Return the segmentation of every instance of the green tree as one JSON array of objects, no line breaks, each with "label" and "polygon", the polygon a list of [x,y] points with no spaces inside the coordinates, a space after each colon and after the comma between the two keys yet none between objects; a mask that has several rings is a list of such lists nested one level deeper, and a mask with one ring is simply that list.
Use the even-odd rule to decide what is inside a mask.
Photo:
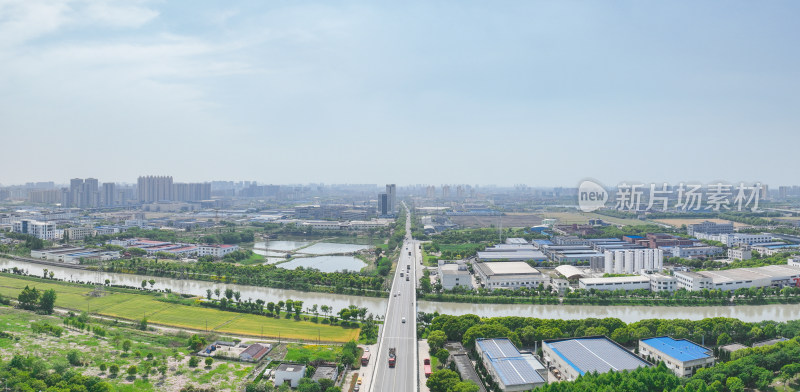
[{"label": "green tree", "polygon": [[109,367],[109,372],[112,376],[116,377],[116,376],[119,372],[119,366],[116,364],[111,364]]},{"label": "green tree", "polygon": [[233,298],[234,292],[231,288],[227,288],[224,293],[226,298],[230,301]]},{"label": "green tree", "polygon": [[206,346],[207,342],[205,338],[196,334],[194,334],[189,338],[188,343],[188,347],[189,347],[194,351],[198,351],[201,349]]},{"label": "green tree", "polygon": [[124,340],[122,344],[122,348],[124,352],[128,352],[131,348],[132,344],[130,340]]},{"label": "green tree", "polygon": [[443,331],[439,330],[434,330],[429,333],[427,339],[431,352],[435,353],[435,352],[444,347],[447,340],[447,336]]},{"label": "green tree", "polygon": [[205,362],[206,367],[210,367],[213,363],[213,358],[209,357],[207,357],[204,362]]},{"label": "green tree", "polygon": [[43,312],[47,314],[52,314],[53,312],[56,299],[57,296],[55,290],[50,289],[43,292],[39,301],[39,309]]},{"label": "green tree", "polygon": [[436,357],[439,361],[442,366],[445,366],[447,363],[448,358],[449,360],[449,353],[447,349],[442,348],[437,351],[435,355]]},{"label": "green tree", "polygon": [[450,388],[449,392],[478,392],[480,389],[477,384],[471,381],[467,380],[468,381],[463,381],[459,382]]},{"label": "green tree", "polygon": [[207,295],[206,296],[208,300],[211,300],[212,298],[212,291],[211,289],[207,289],[206,292]]},{"label": "green tree", "polygon": [[447,369],[444,369],[433,372],[426,382],[426,384],[431,392],[449,392],[449,390],[461,381],[459,375],[454,371]]},{"label": "green tree", "polygon": [[189,367],[193,368],[197,367],[199,363],[199,359],[195,356],[192,356],[189,361],[188,363]]},{"label": "green tree", "polygon": [[135,377],[138,371],[138,369],[136,365],[131,365],[127,370],[128,375],[131,377]]},{"label": "green tree", "polygon": [[35,287],[31,289],[27,284],[18,296],[18,303],[20,308],[28,310],[35,310],[37,306],[41,293]]},{"label": "green tree", "polygon": [[731,392],[743,392],[744,390],[744,384],[742,380],[740,378],[736,377],[729,377],[726,381],[726,385],[727,389]]}]

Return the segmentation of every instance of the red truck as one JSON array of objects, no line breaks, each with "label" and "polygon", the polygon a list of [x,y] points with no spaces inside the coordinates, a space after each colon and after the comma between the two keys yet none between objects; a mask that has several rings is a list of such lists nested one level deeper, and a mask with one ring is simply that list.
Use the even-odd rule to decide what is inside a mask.
[{"label": "red truck", "polygon": [[361,362],[362,366],[367,366],[369,362],[371,355],[371,353],[367,351],[365,351],[362,356],[361,358]]},{"label": "red truck", "polygon": [[426,378],[430,377],[431,373],[431,367],[430,360],[429,358],[425,358],[424,361],[424,374]]},{"label": "red truck", "polygon": [[393,368],[394,366],[395,368],[396,360],[396,348],[392,347],[393,348],[389,348],[388,361],[389,367]]}]

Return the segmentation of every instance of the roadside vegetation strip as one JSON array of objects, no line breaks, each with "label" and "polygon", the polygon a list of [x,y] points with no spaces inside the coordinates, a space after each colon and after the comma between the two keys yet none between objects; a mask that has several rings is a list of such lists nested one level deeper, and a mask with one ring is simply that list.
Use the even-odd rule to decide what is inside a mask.
[{"label": "roadside vegetation strip", "polygon": [[[155,294],[118,292],[114,289],[106,289],[103,297],[92,297],[88,295],[94,290],[93,286],[79,286],[57,282],[22,279],[0,274],[0,295],[15,298],[26,285],[42,290],[53,289],[57,292],[56,306],[81,311],[89,310],[94,314],[136,321],[146,316],[150,323],[173,327],[204,331],[207,323],[209,331],[215,326],[225,325],[218,331],[253,336],[261,336],[262,329],[265,337],[284,337],[288,339],[315,341],[319,339],[330,342],[344,342],[357,339],[360,330],[296,320],[237,313],[204,307],[172,304],[159,301]],[[224,324],[236,320],[230,325]]]}]

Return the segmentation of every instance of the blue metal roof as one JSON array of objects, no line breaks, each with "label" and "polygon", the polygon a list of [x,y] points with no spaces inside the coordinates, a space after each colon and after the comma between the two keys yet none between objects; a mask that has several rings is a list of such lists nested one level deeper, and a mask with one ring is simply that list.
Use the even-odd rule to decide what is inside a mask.
[{"label": "blue metal roof", "polygon": [[665,336],[641,340],[642,342],[667,355],[679,361],[686,362],[711,357],[711,352],[706,348],[684,339],[676,340],[670,337]]}]

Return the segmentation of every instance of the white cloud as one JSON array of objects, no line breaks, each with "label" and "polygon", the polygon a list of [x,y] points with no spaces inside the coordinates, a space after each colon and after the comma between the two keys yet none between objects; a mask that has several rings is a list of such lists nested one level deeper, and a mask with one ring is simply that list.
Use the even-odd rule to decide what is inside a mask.
[{"label": "white cloud", "polygon": [[110,2],[90,2],[86,10],[86,16],[92,21],[115,27],[138,27],[156,18],[159,14],[158,12],[145,7],[130,5],[126,2],[121,4]]}]

